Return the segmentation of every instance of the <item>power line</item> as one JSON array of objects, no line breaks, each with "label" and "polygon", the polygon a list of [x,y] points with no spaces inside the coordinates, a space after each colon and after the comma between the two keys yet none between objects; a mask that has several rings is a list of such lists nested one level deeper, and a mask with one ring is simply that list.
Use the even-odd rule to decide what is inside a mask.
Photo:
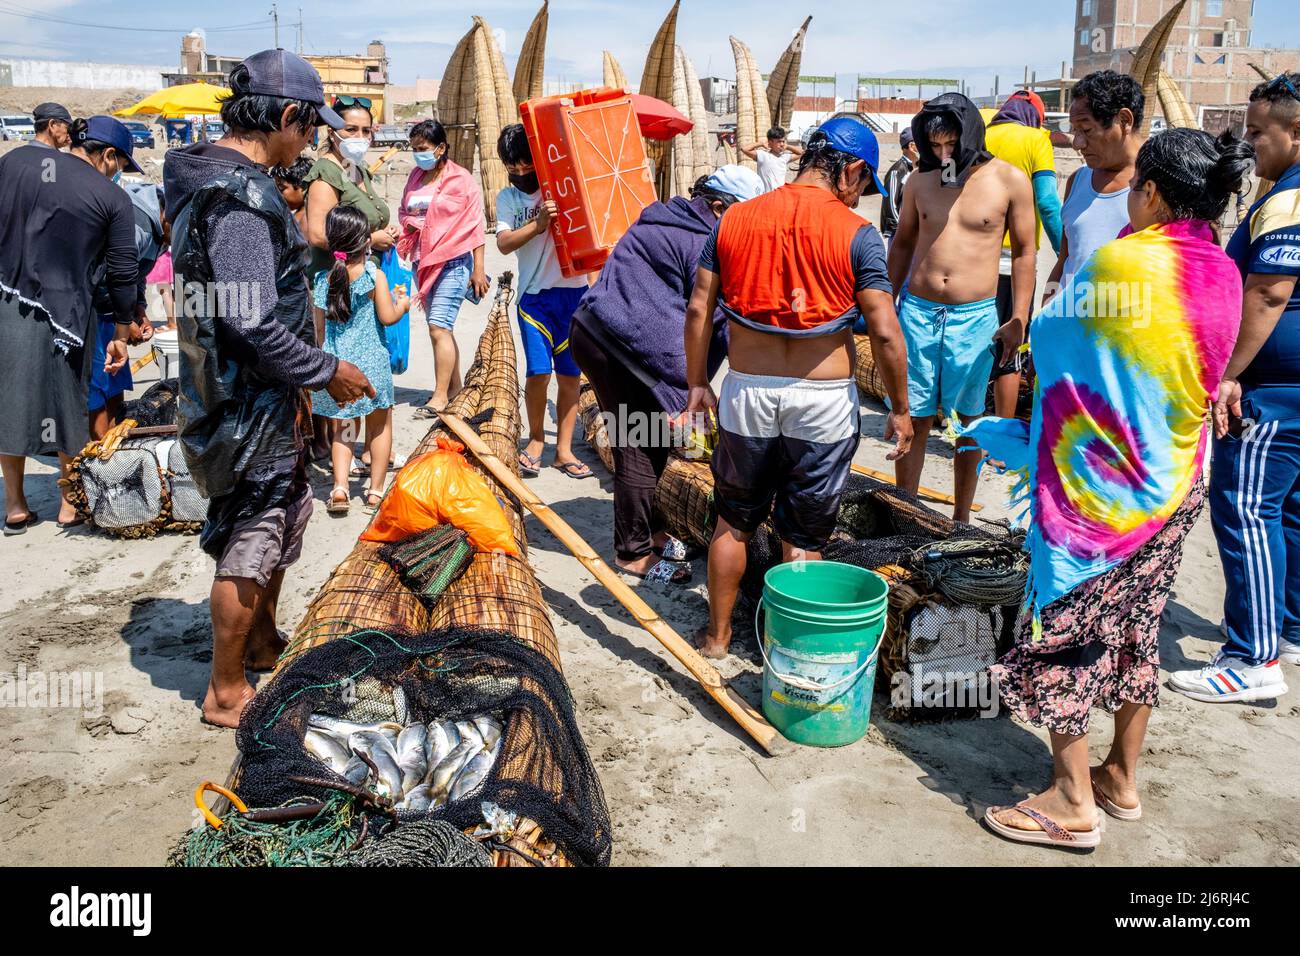
[{"label": "power line", "polygon": [[[8,4],[0,4],[0,15],[10,16],[20,19],[93,29],[180,34],[188,33],[191,28],[164,28],[95,23],[50,15]],[[254,30],[264,30],[268,24],[267,19],[223,27],[205,28],[206,33],[250,32]]]}]

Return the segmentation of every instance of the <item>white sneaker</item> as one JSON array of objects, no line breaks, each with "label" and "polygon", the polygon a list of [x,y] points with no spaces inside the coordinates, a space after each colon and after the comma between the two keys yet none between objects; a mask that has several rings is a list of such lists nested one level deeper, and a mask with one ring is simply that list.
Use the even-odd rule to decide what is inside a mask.
[{"label": "white sneaker", "polygon": [[1287,693],[1288,688],[1277,661],[1265,665],[1251,666],[1236,658],[1221,654],[1214,661],[1199,669],[1179,671],[1170,674],[1170,685],[1172,689],[1194,700],[1217,703],[1226,702],[1273,700]]},{"label": "white sneaker", "polygon": [[1300,645],[1292,642],[1285,639],[1281,639],[1279,645],[1279,659],[1290,664],[1300,665]]}]

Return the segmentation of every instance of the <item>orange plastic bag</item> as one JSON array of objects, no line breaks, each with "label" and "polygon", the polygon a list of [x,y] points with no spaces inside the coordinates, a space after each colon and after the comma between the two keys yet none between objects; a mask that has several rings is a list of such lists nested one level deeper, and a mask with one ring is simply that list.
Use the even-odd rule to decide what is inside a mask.
[{"label": "orange plastic bag", "polygon": [[464,445],[439,437],[436,449],[409,461],[397,475],[392,489],[384,499],[375,519],[360,538],[367,541],[396,542],[427,530],[438,524],[450,524],[466,532],[476,551],[518,555],[519,551],[509,521],[486,481],[468,464],[463,455]]}]

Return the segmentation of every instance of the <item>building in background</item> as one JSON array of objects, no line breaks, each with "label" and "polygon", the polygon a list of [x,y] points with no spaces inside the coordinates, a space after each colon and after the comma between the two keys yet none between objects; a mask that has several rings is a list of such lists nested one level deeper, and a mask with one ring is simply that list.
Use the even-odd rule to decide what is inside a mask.
[{"label": "building in background", "polygon": [[[313,65],[322,76],[327,102],[340,95],[349,95],[368,98],[377,122],[391,123],[393,119],[393,105],[388,94],[388,60],[384,43],[373,40],[364,54],[314,55],[302,54],[304,59]],[[162,73],[163,85],[172,86],[200,81],[225,86],[228,74],[247,54],[236,56],[212,54],[207,51],[204,34],[196,31],[181,37],[180,71]]]},{"label": "building in background", "polygon": [[129,88],[153,93],[163,87],[163,75],[167,68],[162,66],[42,60],[0,56],[0,87],[40,87],[103,90]]},{"label": "building in background", "polygon": [[[1261,76],[1249,64],[1253,63],[1271,73],[1300,69],[1300,50],[1255,46],[1252,34],[1253,0],[1191,0],[1176,24],[1165,52],[1163,70],[1174,80],[1192,106],[1220,106],[1245,103]],[[1137,47],[1157,21],[1173,4],[1173,0],[1076,0],[1073,68],[1074,79],[1101,68],[1129,72]]]}]

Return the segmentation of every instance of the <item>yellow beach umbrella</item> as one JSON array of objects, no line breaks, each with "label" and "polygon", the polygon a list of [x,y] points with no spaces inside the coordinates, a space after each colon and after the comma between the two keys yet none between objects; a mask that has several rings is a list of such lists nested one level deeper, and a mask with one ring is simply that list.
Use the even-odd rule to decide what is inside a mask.
[{"label": "yellow beach umbrella", "polygon": [[166,117],[181,117],[191,114],[219,114],[222,99],[229,95],[229,90],[203,82],[197,82],[161,89],[132,106],[114,112],[116,116],[159,115]]}]

